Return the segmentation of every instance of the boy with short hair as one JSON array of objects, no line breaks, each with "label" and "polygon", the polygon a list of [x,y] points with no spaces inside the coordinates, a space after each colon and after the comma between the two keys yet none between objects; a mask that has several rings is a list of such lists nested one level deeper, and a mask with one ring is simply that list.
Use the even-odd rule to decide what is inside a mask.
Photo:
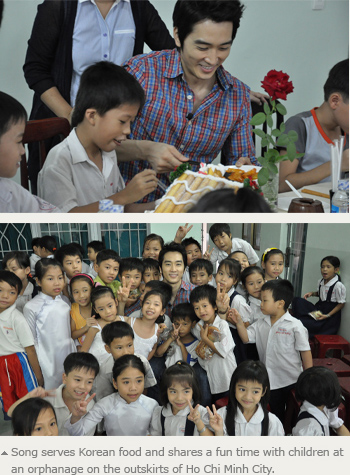
[{"label": "boy with short hair", "polygon": [[198,286],[208,284],[212,285],[213,277],[213,265],[209,260],[200,258],[195,260],[190,264],[189,268],[190,282],[194,285]]},{"label": "boy with short hair", "polygon": [[230,254],[235,251],[239,250],[244,252],[247,255],[250,266],[259,262],[258,256],[250,244],[245,240],[237,238],[233,238],[229,225],[225,223],[217,223],[210,226],[209,233],[210,237],[214,244],[214,248],[211,254],[210,259],[213,264],[215,272],[218,264]]},{"label": "boy with short hair", "polygon": [[12,272],[3,270],[0,275],[0,378],[1,396],[4,412],[7,412],[11,405],[17,400],[24,396],[38,385],[44,385],[43,377],[37,356],[34,344],[33,336],[28,324],[22,313],[16,309],[16,300],[21,290],[22,286],[20,278]]},{"label": "boy with short hair", "polygon": [[[94,390],[96,394],[96,401],[115,392],[113,384],[113,367],[115,360],[126,354],[134,354],[134,334],[133,330],[127,322],[117,321],[105,326],[102,331],[102,338],[105,344],[105,348],[109,356],[100,366],[100,371],[98,376],[95,381]],[[156,380],[149,362],[144,356],[137,354],[137,355],[142,361],[145,368],[146,375],[145,378],[145,389],[156,385]]]},{"label": "boy with short hair", "polygon": [[94,268],[97,273],[97,277],[95,277],[94,282],[98,285],[105,285],[111,288],[113,292],[115,297],[117,298],[117,293],[122,284],[119,281],[115,280],[118,276],[121,259],[119,255],[116,251],[110,249],[101,250],[97,255],[95,263]]},{"label": "boy with short hair", "polygon": [[69,282],[74,276],[74,275],[82,273],[82,260],[83,258],[81,253],[75,244],[72,243],[61,246],[55,254],[55,259],[61,264],[64,271]]},{"label": "boy with short hair", "polygon": [[142,260],[134,257],[129,257],[121,260],[119,272],[121,281],[128,287],[131,282],[129,297],[125,303],[124,314],[125,316],[129,316],[136,310],[140,309],[140,293],[141,295],[140,287],[144,270],[144,265]]},{"label": "boy with short hair", "polygon": [[16,308],[22,313],[25,304],[39,293],[33,280],[29,278],[30,270],[30,262],[28,254],[22,251],[11,251],[13,252],[6,253],[4,258],[2,264],[3,269],[12,272],[17,275],[20,279],[22,284],[22,289],[19,293],[16,302]]},{"label": "boy with short hair", "polygon": [[125,212],[138,212],[154,208],[154,203],[144,205],[135,203],[155,189],[157,185],[156,173],[151,168],[134,175],[126,188],[117,163],[116,150],[130,133],[130,126],[144,102],[144,92],[138,81],[121,67],[110,62],[102,61],[86,68],[82,75],[72,117],[73,130],[67,138],[51,150],[38,177],[38,185],[39,195],[58,204],[63,212],[99,212],[99,201],[107,198],[112,199],[114,203],[125,206]]},{"label": "boy with short hair", "polygon": [[11,180],[16,174],[25,151],[22,142],[27,118],[27,114],[23,106],[15,99],[4,92],[0,92],[0,212],[5,213],[16,213],[61,212],[58,208],[32,194],[24,188]]},{"label": "boy with short hair", "polygon": [[151,281],[156,280],[160,280],[161,275],[161,271],[160,266],[158,260],[151,258],[145,258],[147,259],[143,259],[144,270],[142,276],[142,280],[144,284],[146,284]]},{"label": "boy with short hair", "polygon": [[33,252],[30,256],[30,271],[33,276],[35,272],[35,265],[37,261],[41,259],[40,252],[40,239],[41,238],[37,237],[32,239],[31,245],[33,250]]},{"label": "boy with short hair", "polygon": [[97,275],[96,271],[94,270],[94,266],[96,259],[97,253],[102,250],[106,249],[106,248],[105,244],[101,241],[96,240],[89,242],[87,246],[87,254],[90,261],[90,268],[89,273],[94,279]]},{"label": "boy with short hair", "polygon": [[[216,289],[210,285],[203,285],[195,288],[191,293],[190,298],[190,302],[193,306],[199,321],[192,331],[195,336],[211,351],[212,357],[208,359],[199,356],[198,360],[200,364],[207,373],[213,403],[228,394],[232,374],[237,365],[233,351],[235,345],[227,322],[218,316],[216,303],[217,293]],[[219,340],[214,342],[208,337],[209,327],[215,327],[219,334]]]},{"label": "boy with short hair", "polygon": [[[298,139],[295,143],[298,153],[303,153],[302,157],[291,161],[280,161],[279,178],[279,188],[280,192],[290,191],[285,181],[286,179],[297,188],[322,182],[330,181],[331,169],[331,162],[330,145],[344,133],[346,137],[344,145],[341,171],[349,172],[349,58],[336,64],[330,71],[324,87],[324,101],[320,107],[296,115],[287,119],[285,133],[292,131],[298,132]],[[287,153],[282,149],[281,155]]]},{"label": "boy with short hair", "polygon": [[271,411],[284,423],[285,407],[290,391],[294,386],[301,372],[305,369],[312,367],[312,359],[308,337],[308,332],[301,322],[289,314],[288,309],[292,301],[294,291],[293,286],[288,280],[280,279],[266,282],[261,288],[261,311],[266,317],[258,320],[246,328],[239,313],[234,309],[230,309],[228,313],[236,324],[239,335],[244,343],[256,343],[260,361],[264,362],[269,375],[271,388],[270,403]]}]

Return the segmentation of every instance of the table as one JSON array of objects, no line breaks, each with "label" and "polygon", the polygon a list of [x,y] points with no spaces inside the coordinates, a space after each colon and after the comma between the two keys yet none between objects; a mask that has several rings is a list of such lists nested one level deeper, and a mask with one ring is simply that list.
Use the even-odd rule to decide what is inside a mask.
[{"label": "table", "polygon": [[[305,186],[298,190],[304,198],[316,199],[322,202],[325,212],[330,212],[330,202],[329,198],[320,197],[305,193],[301,192],[302,189],[306,189],[322,193],[329,195],[329,191],[331,187],[331,182],[327,182],[325,183],[321,183],[313,185],[309,185]],[[278,196],[278,213],[286,213],[288,209],[290,203],[292,199],[296,198],[295,192],[290,191],[289,192],[279,193]]]},{"label": "table", "polygon": [[321,359],[315,358],[317,359],[313,359],[313,366],[321,366],[329,369],[335,372],[338,377],[350,377],[350,366],[341,360],[336,358],[319,358]]}]

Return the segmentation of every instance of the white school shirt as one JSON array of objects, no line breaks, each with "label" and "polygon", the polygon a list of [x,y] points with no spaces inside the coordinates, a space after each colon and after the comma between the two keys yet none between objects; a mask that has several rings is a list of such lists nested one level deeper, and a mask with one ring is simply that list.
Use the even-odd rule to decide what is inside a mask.
[{"label": "white school shirt", "polygon": [[97,273],[94,268],[94,262],[90,262],[88,274],[94,279],[96,278],[98,274]]},{"label": "white school shirt", "polygon": [[30,255],[30,268],[32,275],[35,275],[35,266],[37,262],[42,258],[34,253]]},{"label": "white school shirt", "polygon": [[[233,299],[230,306],[238,311],[242,318],[243,322],[250,322],[251,320],[252,311],[246,300],[243,296],[238,294]],[[229,298],[234,293],[235,289],[234,285],[229,291],[228,294]],[[229,326],[233,328],[236,328],[236,326],[228,321]]]},{"label": "white school shirt", "polygon": [[[232,238],[232,245],[230,253],[237,251],[242,251],[247,255],[250,266],[259,262],[258,256],[250,244],[246,241],[242,239],[236,238]],[[223,259],[227,258],[229,254],[224,251],[219,249],[215,244],[210,259],[212,263],[214,268],[214,273],[217,268],[217,264],[219,264]]]},{"label": "white school shirt", "polygon": [[5,356],[17,353],[18,352],[25,352],[24,348],[34,345],[34,339],[28,324],[25,319],[22,313],[16,309],[16,302],[14,304],[2,312],[0,314],[0,356]]},{"label": "white school shirt", "polygon": [[325,301],[327,297],[328,292],[331,286],[336,283],[331,296],[331,302],[344,303],[346,302],[346,289],[344,285],[338,280],[338,276],[336,276],[326,284],[323,283],[324,279],[319,279],[317,286],[318,290],[321,283],[319,299],[320,298],[321,301]]},{"label": "white school shirt", "polygon": [[[174,341],[170,346],[170,351],[167,352],[166,355],[165,365],[167,368],[173,365],[178,361],[183,359],[181,349],[178,344]],[[184,345],[188,354],[187,360],[186,362],[192,366],[198,361],[198,357],[195,351],[197,346],[198,346],[199,342],[196,337],[193,342]]]},{"label": "white school shirt", "polygon": [[42,198],[50,200],[64,212],[68,212],[74,207],[87,205],[109,197],[115,193],[122,190],[125,186],[118,167],[116,151],[102,152],[103,165],[102,174],[98,168],[89,158],[83,146],[77,136],[74,128],[66,139],[50,150],[44,165],[38,176],[38,193]]},{"label": "white school shirt", "polygon": [[[137,334],[134,330],[134,346],[135,352],[139,354],[144,356],[147,359],[155,344],[157,343],[158,339],[157,334],[158,328],[158,324],[155,324],[155,331],[153,336],[147,339],[145,339],[137,335]],[[130,325],[132,329],[133,329],[136,319],[135,317],[130,319]]]},{"label": "white school shirt", "polygon": [[[64,384],[61,384],[56,390],[55,396],[49,397],[45,397],[44,399],[52,404],[55,410],[57,422],[58,430],[58,436],[68,436],[70,435],[68,431],[64,426],[66,421],[70,420],[71,414],[63,399],[62,393],[65,386]],[[92,399],[88,404],[87,409],[89,411],[91,410],[95,403]],[[96,428],[92,428],[86,435],[93,436]],[[89,396],[89,393],[86,397],[86,400]]]},{"label": "white school shirt", "polygon": [[0,213],[44,213],[53,212],[58,213],[62,211],[57,207],[32,194],[24,188],[10,179],[0,177]]},{"label": "white school shirt", "polygon": [[34,290],[34,285],[30,282],[28,282],[27,286],[22,295],[18,295],[17,299],[16,300],[16,306],[17,310],[23,313],[23,309],[26,303],[32,299],[32,295]]},{"label": "white school shirt", "polygon": [[88,352],[94,355],[100,364],[101,364],[108,358],[109,354],[106,350],[105,348],[105,344],[102,339],[102,329],[98,322],[97,320],[96,323],[91,327],[100,330],[96,333]]},{"label": "white school shirt", "polygon": [[[165,418],[164,424],[165,436],[184,436],[186,423],[190,410],[188,406],[180,411],[175,415],[173,414],[171,404],[169,403],[163,407],[157,406],[153,412],[150,430],[150,436],[162,436],[161,412]],[[197,409],[205,426],[209,428],[209,416],[207,410],[203,406],[199,406]],[[196,425],[194,428],[193,436],[199,436],[199,435]]]},{"label": "white school shirt", "polygon": [[[329,427],[336,429],[340,428],[344,423],[342,419],[338,417],[338,409],[331,411],[325,407],[322,411],[307,401],[304,401],[300,409],[299,415],[302,412],[307,412],[314,416],[317,420],[311,417],[306,419],[300,420],[292,430],[292,435],[295,436],[324,436],[322,435],[329,436],[330,434]],[[324,435],[320,425],[321,424],[324,430]]]},{"label": "white school shirt", "polygon": [[63,300],[61,294],[53,298],[39,291],[39,294],[27,303],[24,308],[24,315],[33,334],[35,347],[42,372],[44,377],[45,389],[55,389],[61,384],[64,371],[63,364],[66,357],[72,352],[76,352],[76,348],[71,338],[70,315],[70,306]]},{"label": "white school shirt", "polygon": [[248,303],[250,307],[251,311],[251,315],[250,324],[251,324],[258,320],[266,317],[266,315],[262,313],[261,308],[261,300],[249,295],[248,298]]},{"label": "white school shirt", "polygon": [[[112,355],[108,353],[108,358],[103,361],[100,365],[100,369],[98,374],[94,381],[92,393],[96,393],[96,402],[107,396],[114,393],[115,391],[113,384],[113,368],[115,361]],[[157,382],[152,369],[148,360],[142,355],[134,354],[136,356],[140,358],[144,366],[145,372],[145,378],[144,387],[147,388],[151,387],[157,384]]]},{"label": "white school shirt", "polygon": [[[222,357],[214,353],[211,359],[207,360],[198,357],[198,361],[199,363],[207,373],[208,380],[210,388],[212,394],[216,394],[228,391],[232,375],[237,366],[233,350],[235,345],[227,322],[218,316],[216,316],[212,325],[218,328],[221,334],[221,341],[214,343],[215,347]],[[203,322],[199,321],[191,332],[200,340],[200,330],[203,326]]]},{"label": "white school shirt", "polygon": [[[237,412],[235,416],[235,436],[261,436],[261,430],[262,422],[264,418],[264,411],[259,403],[257,410],[249,422],[247,422],[240,408],[237,406]],[[269,421],[268,436],[284,436],[284,431],[283,426],[281,422],[278,417],[271,413],[269,413]],[[227,436],[227,430],[225,422],[226,416],[227,408],[226,406],[221,408],[216,412],[223,418],[223,423],[224,435]],[[214,430],[210,427],[208,428],[214,432]]]},{"label": "white school shirt", "polygon": [[271,389],[277,389],[288,386],[296,382],[302,370],[302,363],[300,355],[300,351],[306,351],[310,350],[308,338],[308,332],[301,322],[287,312],[271,326],[271,320],[270,316],[266,316],[262,319],[258,320],[248,327],[247,331],[250,343],[256,343],[259,359],[265,364],[269,376]]},{"label": "white school shirt", "polygon": [[153,412],[158,405],[156,401],[142,394],[137,400],[128,404],[117,392],[100,400],[86,415],[73,425],[68,420],[65,424],[65,427],[71,435],[77,436],[88,435],[88,432],[104,419],[104,426],[108,436],[144,436],[148,435]]}]

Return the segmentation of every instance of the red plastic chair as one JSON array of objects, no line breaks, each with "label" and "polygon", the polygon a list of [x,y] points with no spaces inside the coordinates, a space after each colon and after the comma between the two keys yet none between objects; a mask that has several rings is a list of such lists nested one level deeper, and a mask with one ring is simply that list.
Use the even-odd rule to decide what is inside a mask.
[{"label": "red plastic chair", "polygon": [[326,356],[326,352],[330,349],[341,350],[346,354],[350,354],[350,343],[345,339],[339,335],[315,335],[315,341],[318,349],[317,356],[319,358],[323,358]]},{"label": "red plastic chair", "polygon": [[321,366],[329,369],[335,372],[338,377],[350,377],[350,366],[341,360],[336,358],[316,358],[318,359],[313,359],[313,366]]},{"label": "red plastic chair", "polygon": [[[22,142],[23,144],[27,144],[35,142],[39,142],[39,149],[40,169],[41,169],[45,161],[47,154],[45,146],[45,140],[54,137],[58,135],[61,136],[62,140],[68,136],[71,130],[70,122],[65,118],[60,118],[57,117],[45,119],[28,121],[25,130]],[[21,169],[21,185],[29,191],[29,186],[27,162],[25,153],[22,157],[20,169]]]}]

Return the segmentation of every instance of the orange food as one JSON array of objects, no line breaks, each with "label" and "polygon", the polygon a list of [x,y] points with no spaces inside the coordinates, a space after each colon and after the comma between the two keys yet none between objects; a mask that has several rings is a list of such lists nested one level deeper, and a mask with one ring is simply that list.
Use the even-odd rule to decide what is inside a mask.
[{"label": "orange food", "polygon": [[258,178],[258,174],[255,168],[254,168],[249,171],[245,172],[241,169],[229,169],[228,168],[227,173],[229,173],[228,179],[232,181],[243,183],[246,178],[256,179]]}]

